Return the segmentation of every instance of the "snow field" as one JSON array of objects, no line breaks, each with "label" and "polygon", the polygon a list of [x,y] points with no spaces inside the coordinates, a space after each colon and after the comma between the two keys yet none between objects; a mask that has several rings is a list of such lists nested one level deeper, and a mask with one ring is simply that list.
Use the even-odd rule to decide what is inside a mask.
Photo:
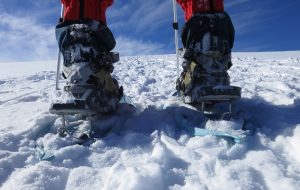
[{"label": "snow field", "polygon": [[[55,134],[60,122],[59,117],[47,113],[55,83],[55,62],[27,63],[13,63],[13,68],[7,63],[0,63],[6,68],[0,72],[0,190],[17,189],[130,189],[134,190],[145,189],[250,189],[300,189],[300,87],[300,52],[279,52],[277,53],[237,53],[233,55],[233,66],[230,71],[232,85],[243,87],[243,99],[235,104],[234,109],[240,110],[249,126],[257,130],[242,144],[233,144],[228,141],[209,136],[203,137],[192,137],[177,129],[174,109],[161,109],[169,105],[181,105],[171,95],[175,90],[176,68],[175,55],[124,57],[115,66],[114,74],[124,89],[126,94],[132,98],[139,110],[139,114],[128,117],[115,115],[96,122],[96,130],[100,132],[107,128],[114,126],[114,130],[105,137],[95,139],[90,146],[75,145],[67,138],[60,138]],[[49,161],[39,161],[35,155],[35,147],[38,143],[43,145],[47,151],[52,152],[56,158]],[[238,121],[232,123],[211,121],[207,124],[213,127],[233,127]],[[17,68],[27,68],[19,70],[15,76],[11,74]],[[201,122],[201,118],[194,118],[194,123]],[[184,114],[188,110],[182,109]]]}]

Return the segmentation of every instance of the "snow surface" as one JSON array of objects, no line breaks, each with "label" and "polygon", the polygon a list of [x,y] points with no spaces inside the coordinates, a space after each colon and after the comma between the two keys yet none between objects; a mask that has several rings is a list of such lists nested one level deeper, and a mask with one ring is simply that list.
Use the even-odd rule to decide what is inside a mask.
[{"label": "snow surface", "polygon": [[[202,137],[192,137],[176,128],[176,117],[171,109],[162,109],[168,105],[182,105],[171,95],[174,91],[176,76],[175,55],[122,57],[120,62],[116,64],[114,74],[138,108],[139,113],[133,116],[120,118],[113,116],[95,124],[100,128],[118,127],[105,137],[96,139],[90,146],[76,145],[67,139],[58,137],[55,132],[60,120],[56,115],[49,114],[48,110],[55,86],[56,61],[44,62],[0,63],[0,186],[2,190],[15,189],[29,190],[42,189],[127,189],[157,189],[198,189],[273,189],[300,190],[300,52],[244,53],[233,53],[233,66],[230,70],[232,84],[243,88],[243,98],[235,104],[233,109],[242,110],[255,131],[243,144],[233,144],[226,140],[210,136]],[[52,152],[56,157],[49,161],[39,161],[35,155],[35,144],[43,144],[46,150]],[[225,122],[210,122],[210,125],[223,125]]]}]

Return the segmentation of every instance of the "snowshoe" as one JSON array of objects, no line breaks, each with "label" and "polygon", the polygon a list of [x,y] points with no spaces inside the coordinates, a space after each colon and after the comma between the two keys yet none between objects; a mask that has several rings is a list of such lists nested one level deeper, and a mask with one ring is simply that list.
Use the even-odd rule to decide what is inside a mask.
[{"label": "snowshoe", "polygon": [[179,129],[192,136],[213,136],[219,138],[228,140],[229,142],[238,143],[243,143],[246,139],[250,131],[244,130],[244,126],[248,123],[242,118],[238,117],[231,118],[228,120],[223,120],[219,118],[210,117],[210,116],[194,107],[194,106],[187,105],[175,106],[176,107],[170,106],[164,109],[169,109],[171,113],[174,113],[174,117],[175,119],[176,125]]},{"label": "snowshoe", "polygon": [[[183,98],[183,102],[190,105],[195,108],[199,112],[191,112],[191,115],[181,114],[180,113],[176,116],[177,120],[177,124],[182,129],[187,131],[194,136],[205,136],[209,135],[232,140],[236,143],[242,143],[247,136],[248,132],[243,130],[244,121],[243,118],[236,118],[235,114],[232,110],[232,103],[241,98],[241,87],[230,86],[230,78],[227,72],[229,65],[229,60],[226,58],[219,58],[212,54],[204,54],[197,52],[192,52],[191,51],[184,53],[183,71],[180,78],[177,81],[176,87],[178,91]],[[200,115],[195,117],[202,118],[201,122],[195,123],[191,122],[196,114]],[[228,109],[224,107],[228,105]]]},{"label": "snowshoe", "polygon": [[[232,112],[232,103],[236,100],[240,99],[241,95],[241,89],[240,87],[232,86],[204,86],[202,87],[198,87],[194,89],[193,88],[192,102],[191,100],[192,104],[193,105],[211,117],[217,118],[220,114],[219,118],[227,120],[231,118]],[[228,109],[224,111],[224,108],[221,112],[221,116],[219,110],[219,114],[214,108],[215,104],[220,104],[222,103],[228,103]]]}]

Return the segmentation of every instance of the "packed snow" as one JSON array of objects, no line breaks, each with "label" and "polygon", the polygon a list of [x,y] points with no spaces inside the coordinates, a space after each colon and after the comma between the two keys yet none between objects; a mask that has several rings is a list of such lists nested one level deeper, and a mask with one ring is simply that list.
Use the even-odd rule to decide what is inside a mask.
[{"label": "packed snow", "polygon": [[[181,107],[181,111],[188,113],[194,110],[182,106],[178,99],[173,96],[176,78],[176,55],[124,57],[115,66],[114,74],[138,109],[137,113],[131,115],[113,114],[93,123],[99,133],[111,128],[111,132],[100,138],[95,138],[89,146],[75,144],[67,138],[60,137],[55,133],[61,121],[58,116],[49,113],[49,107],[52,100],[55,87],[56,61],[12,63],[0,63],[0,186],[2,190],[18,189],[22,190],[53,189],[124,189],[128,190],[201,189],[228,189],[255,190],[259,189],[300,190],[300,52],[233,53],[233,66],[230,70],[231,84],[242,87],[242,99],[234,104],[233,109],[244,113],[244,119],[248,122],[252,132],[242,144],[236,144],[224,139],[212,136],[194,137],[178,128],[176,120],[176,106]],[[46,151],[55,156],[49,160],[38,160],[36,145],[43,146]],[[207,125],[221,127],[229,123],[221,121],[209,121]],[[190,120],[197,120],[196,116]],[[62,80],[59,86],[63,86]]]}]

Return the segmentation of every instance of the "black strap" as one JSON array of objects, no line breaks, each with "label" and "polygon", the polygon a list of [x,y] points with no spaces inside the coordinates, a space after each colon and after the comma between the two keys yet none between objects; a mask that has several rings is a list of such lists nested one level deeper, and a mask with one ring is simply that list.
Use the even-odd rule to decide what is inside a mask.
[{"label": "black strap", "polygon": [[179,28],[178,22],[174,23],[176,22],[173,23],[173,28],[176,30],[180,29]]},{"label": "black strap", "polygon": [[214,5],[214,0],[209,0],[210,6],[210,11],[212,14],[215,10]]},{"label": "black strap", "polygon": [[79,13],[79,19],[82,20],[84,19],[84,0],[80,0],[80,3],[79,10],[80,8]]}]

